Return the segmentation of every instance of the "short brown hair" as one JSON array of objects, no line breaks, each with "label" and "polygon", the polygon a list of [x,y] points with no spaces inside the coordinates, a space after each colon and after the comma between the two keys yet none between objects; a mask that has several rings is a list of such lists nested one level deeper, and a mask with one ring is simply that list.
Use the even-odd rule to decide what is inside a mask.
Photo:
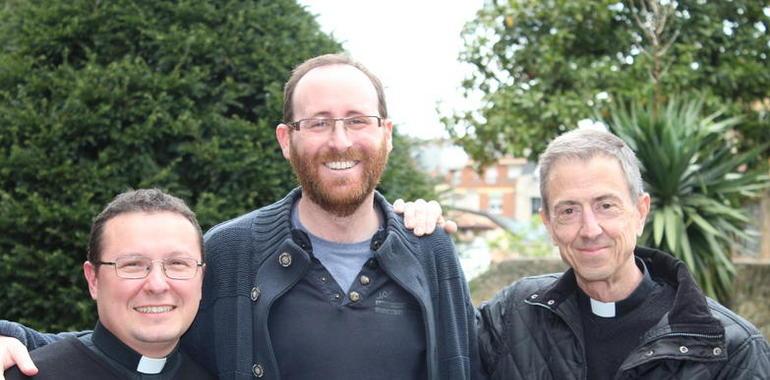
[{"label": "short brown hair", "polygon": [[181,215],[189,221],[197,231],[202,259],[204,254],[202,231],[194,212],[189,208],[183,200],[157,189],[142,189],[126,191],[118,195],[94,218],[89,237],[87,260],[93,264],[101,260],[104,227],[109,220],[122,214],[137,212],[153,213],[160,212],[169,212]]},{"label": "short brown hair", "polygon": [[378,106],[379,116],[386,119],[388,116],[383,85],[379,79],[362,64],[343,54],[326,54],[309,59],[299,65],[293,70],[291,75],[284,88],[283,107],[283,122],[293,122],[293,94],[298,83],[303,76],[313,69],[320,67],[332,65],[349,65],[358,69],[366,75],[373,85],[377,93],[378,99]]}]

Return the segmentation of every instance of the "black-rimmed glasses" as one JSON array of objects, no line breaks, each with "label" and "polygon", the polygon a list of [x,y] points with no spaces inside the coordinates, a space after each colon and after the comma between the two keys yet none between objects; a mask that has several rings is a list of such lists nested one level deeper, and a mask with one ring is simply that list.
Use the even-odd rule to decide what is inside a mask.
[{"label": "black-rimmed glasses", "polygon": [[379,127],[382,125],[382,118],[378,116],[373,116],[366,115],[362,116],[354,116],[343,118],[316,118],[302,119],[297,121],[284,123],[299,131],[306,131],[316,133],[327,133],[334,129],[337,121],[341,121],[346,129],[356,131],[363,130],[368,128]]}]

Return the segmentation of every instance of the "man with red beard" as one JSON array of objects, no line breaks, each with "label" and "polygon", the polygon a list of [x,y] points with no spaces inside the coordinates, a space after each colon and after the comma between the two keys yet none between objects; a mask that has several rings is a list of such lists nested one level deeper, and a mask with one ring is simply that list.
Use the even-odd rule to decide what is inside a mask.
[{"label": "man with red beard", "polygon": [[[199,363],[222,379],[474,379],[480,369],[473,311],[466,283],[450,238],[442,231],[420,237],[437,213],[424,205],[403,210],[415,223],[414,231],[409,231],[391,205],[375,191],[392,150],[392,124],[388,117],[383,88],[379,80],[363,66],[342,55],[325,55],[305,61],[294,70],[284,90],[284,122],[276,126],[276,136],[285,158],[289,160],[301,186],[277,202],[216,226],[205,235],[207,266],[200,309],[192,326],[182,340],[182,348]],[[10,357],[26,363],[18,352]]]},{"label": "man with red beard", "polygon": [[301,186],[280,201],[217,226],[206,234],[207,270],[200,313],[182,344],[193,357],[222,378],[317,379],[468,379],[479,369],[473,310],[465,280],[450,239],[442,231],[419,238],[407,229],[384,198],[375,191],[392,148],[392,124],[388,117],[382,84],[367,68],[343,55],[325,55],[305,61],[294,70],[284,90],[284,122],[276,126],[276,136],[285,158],[289,160]]},{"label": "man with red beard", "polygon": [[419,238],[410,233],[385,199],[375,191],[392,148],[391,129],[381,82],[363,66],[342,55],[324,55],[306,61],[294,70],[284,90],[284,122],[276,126],[276,136],[285,158],[289,160],[301,186],[288,194],[283,200],[215,227],[205,235],[208,265],[201,310],[183,345],[192,356],[223,378],[320,379],[468,379],[479,367],[473,312],[466,284],[451,241],[442,231]]}]

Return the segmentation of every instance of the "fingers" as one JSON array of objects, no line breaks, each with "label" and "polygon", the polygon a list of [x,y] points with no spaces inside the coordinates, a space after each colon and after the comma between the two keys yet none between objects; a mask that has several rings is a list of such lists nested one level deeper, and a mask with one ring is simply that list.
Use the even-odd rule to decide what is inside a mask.
[{"label": "fingers", "polygon": [[403,199],[399,198],[393,204],[393,208],[395,213],[400,214],[404,213],[405,205],[405,203]]},{"label": "fingers", "polygon": [[457,232],[458,228],[457,223],[451,220],[446,220],[442,217],[440,217],[439,220],[438,224],[443,227],[444,231],[448,234],[453,234]]},{"label": "fingers", "polygon": [[393,204],[393,208],[396,213],[403,213],[405,228],[412,229],[415,236],[431,235],[435,230],[436,226],[442,227],[448,234],[455,233],[458,228],[456,223],[450,220],[443,219],[443,212],[439,203],[434,200],[428,202],[422,199],[411,202],[406,202],[401,199],[397,199]]},{"label": "fingers", "polygon": [[419,200],[414,201],[410,211],[408,206],[407,208],[407,212],[405,212],[405,219],[411,211],[412,220],[411,225],[406,227],[413,228],[413,233],[417,236],[421,236],[425,234],[426,228],[426,220],[429,219],[429,211],[428,202],[422,199],[417,199]]},{"label": "fingers", "polygon": [[426,203],[426,208],[425,215],[423,219],[423,233],[429,235],[433,233],[437,225],[442,222],[443,219],[441,206],[437,201],[433,200]]},{"label": "fingers", "polygon": [[419,214],[416,204],[416,202],[406,202],[403,209],[404,223],[406,228],[410,229],[414,229],[417,225],[416,218],[416,214]]},{"label": "fingers", "polygon": [[[19,340],[9,337],[0,337],[0,362],[2,362],[3,367],[3,371],[15,365],[17,366],[22,373],[28,376],[33,376],[37,374],[38,370],[32,361],[26,348]],[[0,372],[0,380],[4,380],[4,376]]]}]

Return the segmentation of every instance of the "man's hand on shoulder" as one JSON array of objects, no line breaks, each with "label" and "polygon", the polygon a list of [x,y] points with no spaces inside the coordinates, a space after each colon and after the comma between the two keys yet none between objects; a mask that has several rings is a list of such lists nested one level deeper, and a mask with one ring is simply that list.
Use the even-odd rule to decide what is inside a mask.
[{"label": "man's hand on shoulder", "polygon": [[[7,369],[15,365],[17,366],[22,373],[28,376],[33,376],[37,374],[38,370],[31,359],[27,349],[18,339],[10,337],[0,336],[0,361],[3,365],[3,372]],[[5,380],[3,374],[0,372],[0,380]]]},{"label": "man's hand on shoulder", "polygon": [[404,217],[404,224],[406,228],[411,229],[416,236],[429,235],[433,233],[436,226],[442,227],[446,233],[451,234],[457,232],[457,224],[450,220],[445,220],[442,214],[442,208],[436,200],[428,201],[421,199],[414,201],[406,202],[402,199],[397,199],[393,204],[395,213],[403,213]]}]

